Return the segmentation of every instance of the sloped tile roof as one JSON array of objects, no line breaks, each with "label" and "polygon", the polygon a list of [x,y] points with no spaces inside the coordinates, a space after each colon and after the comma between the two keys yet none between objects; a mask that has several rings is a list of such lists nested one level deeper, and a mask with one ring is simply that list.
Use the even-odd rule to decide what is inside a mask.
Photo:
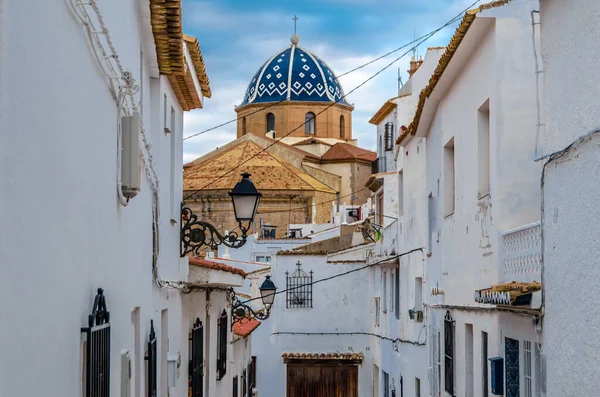
[{"label": "sloped tile roof", "polygon": [[410,135],[416,134],[425,103],[427,99],[432,93],[440,79],[459,47],[463,39],[466,35],[477,15],[482,11],[502,6],[507,4],[512,0],[497,0],[482,5],[477,8],[467,11],[456,30],[444,52],[441,56],[435,69],[431,76],[427,86],[421,91],[418,99],[416,111],[412,121],[404,132],[397,138],[396,143],[399,145]]},{"label": "sloped tile roof", "polygon": [[245,318],[240,321],[233,324],[233,332],[237,335],[242,337],[246,337],[252,333],[261,323],[260,321],[254,318]]},{"label": "sloped tile roof", "polygon": [[[203,189],[207,190],[232,189],[239,180],[241,172],[249,172],[252,180],[258,190],[285,190],[318,191],[330,193],[335,193],[335,191],[306,173],[265,150],[255,143],[249,140],[240,140],[239,144],[234,145],[227,150],[215,156],[199,161],[197,160],[184,166],[183,191]],[[244,163],[237,171],[225,175],[228,171]],[[217,178],[222,175],[226,176]]]},{"label": "sloped tile roof", "polygon": [[211,269],[223,271],[239,275],[245,278],[248,274],[241,269],[230,266],[222,263],[216,262],[211,261],[197,257],[189,257],[189,264]]},{"label": "sloped tile roof", "polygon": [[377,153],[368,150],[346,143],[339,142],[332,146],[320,159],[327,161],[344,160],[361,160],[371,162],[377,159]]},{"label": "sloped tile roof", "polygon": [[332,146],[332,144],[325,142],[317,138],[309,138],[292,144],[292,146],[299,146],[313,144],[322,144],[328,146]]},{"label": "sloped tile roof", "polygon": [[295,359],[318,360],[346,360],[361,361],[365,358],[363,353],[357,353],[353,352],[343,353],[330,352],[324,353],[297,352],[292,352],[288,353],[286,352],[282,354],[282,358],[287,359]]},{"label": "sloped tile roof", "polygon": [[202,107],[202,103],[196,92],[196,88],[190,71],[186,70],[186,64],[184,46],[185,41],[191,57],[195,73],[200,84],[202,94],[207,97],[211,96],[210,84],[202,55],[199,48],[198,42],[195,37],[183,34],[182,29],[182,9],[180,0],[150,0],[150,16],[153,35],[156,48],[157,60],[160,73],[166,75],[180,104],[185,111]]}]

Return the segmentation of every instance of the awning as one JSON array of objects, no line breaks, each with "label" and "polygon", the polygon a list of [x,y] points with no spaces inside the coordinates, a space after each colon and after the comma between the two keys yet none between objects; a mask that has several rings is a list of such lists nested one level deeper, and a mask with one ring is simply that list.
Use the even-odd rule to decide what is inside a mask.
[{"label": "awning", "polygon": [[476,290],[474,296],[475,302],[480,303],[515,306],[522,305],[530,305],[532,293],[535,292],[540,291],[542,287],[540,283],[536,282],[513,282],[495,285],[489,288],[478,290]]}]

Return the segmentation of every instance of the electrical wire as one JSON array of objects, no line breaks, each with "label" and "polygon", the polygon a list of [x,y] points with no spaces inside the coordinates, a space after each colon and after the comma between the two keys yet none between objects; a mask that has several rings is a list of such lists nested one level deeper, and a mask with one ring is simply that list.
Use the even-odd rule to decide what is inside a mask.
[{"label": "electrical wire", "polygon": [[270,335],[298,335],[311,336],[315,335],[326,336],[354,335],[373,336],[383,340],[391,341],[393,343],[400,343],[411,344],[417,346],[423,346],[427,343],[422,342],[407,340],[400,338],[392,338],[373,333],[365,332],[289,332],[284,331],[280,332],[274,332]]},{"label": "electrical wire", "polygon": [[[411,254],[415,252],[422,252],[423,254],[424,247],[416,248],[400,254],[395,255],[367,265],[344,272],[340,273],[324,278],[313,281],[309,283],[299,285],[281,290],[268,295],[268,296],[281,294],[285,292],[301,288],[337,278],[369,268],[377,265],[381,263],[388,262],[395,259]],[[263,299],[263,297],[256,297],[240,303],[245,304],[256,300]],[[299,252],[298,255],[302,255]]]},{"label": "electrical wire", "polygon": [[[462,12],[442,26],[423,36],[423,38],[415,45],[398,57],[393,60],[381,69],[358,85],[346,94],[340,97],[337,101],[330,104],[315,115],[315,117],[323,113],[343,99],[369,82],[417,47],[421,44],[426,41],[438,32],[453,23],[461,17],[465,11],[466,11],[482,0],[477,0]],[[253,155],[229,170],[225,173],[214,179],[194,192],[184,198],[185,200],[191,197],[195,194],[203,190],[215,182],[223,178],[261,153],[265,151],[306,124],[307,120],[287,133]],[[411,44],[410,43],[404,46],[405,47]]]},{"label": "electrical wire", "polygon": [[[481,1],[482,0],[477,0],[462,12],[455,17],[440,28],[416,38],[412,41],[405,44],[369,61],[343,73],[337,76],[336,79],[338,80],[343,77],[361,69],[389,56],[426,37],[429,38],[440,30],[453,23],[465,12]],[[262,112],[265,110],[278,105],[289,100],[285,99],[275,102],[243,116],[232,119],[207,129],[183,138],[184,141],[192,138],[217,129],[242,119],[242,118]],[[418,45],[408,51],[410,52],[414,50]],[[345,94],[342,98],[346,96]]]}]

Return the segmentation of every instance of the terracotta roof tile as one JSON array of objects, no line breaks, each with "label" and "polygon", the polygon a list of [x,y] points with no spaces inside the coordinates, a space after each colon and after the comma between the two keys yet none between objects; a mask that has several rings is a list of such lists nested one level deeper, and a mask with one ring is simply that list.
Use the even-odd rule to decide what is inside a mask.
[{"label": "terracotta roof tile", "polygon": [[319,139],[312,137],[314,138],[309,138],[292,144],[292,146],[297,146],[313,144],[322,144],[328,146],[332,146],[332,144],[330,144]]},{"label": "terracotta roof tile", "polygon": [[230,273],[239,275],[245,278],[248,274],[241,269],[237,268],[222,263],[216,262],[211,261],[197,257],[189,257],[189,264],[207,268],[215,270],[225,271]]},{"label": "terracotta roof tile", "polygon": [[435,69],[431,76],[427,86],[420,92],[414,117],[407,129],[403,131],[395,142],[399,145],[410,135],[416,134],[426,99],[430,96],[450,62],[479,12],[501,6],[505,5],[512,0],[497,0],[481,5],[480,7],[467,11],[456,30],[444,52],[441,56]]},{"label": "terracotta roof tile", "polygon": [[346,143],[341,142],[334,145],[322,156],[322,160],[362,160],[371,162],[376,160],[377,156],[377,153],[368,150]]},{"label": "terracotta roof tile", "polygon": [[331,352],[323,353],[299,352],[286,352],[282,354],[282,358],[287,359],[295,359],[318,360],[346,360],[361,361],[365,358],[363,353],[350,352],[344,353]]},{"label": "terracotta roof tile", "polygon": [[246,337],[252,333],[261,323],[260,321],[254,318],[245,318],[238,322],[233,323],[233,332],[237,335],[242,337]]},{"label": "terracotta roof tile", "polygon": [[[335,193],[335,191],[310,175],[268,152],[252,141],[244,140],[215,156],[199,161],[195,161],[184,166],[183,191],[198,190],[231,190],[239,181],[241,171],[250,172],[252,180],[258,190],[284,190],[317,191]],[[239,172],[231,172],[225,175],[230,170],[244,162],[244,166],[239,168]],[[216,176],[226,175],[220,178]]]}]

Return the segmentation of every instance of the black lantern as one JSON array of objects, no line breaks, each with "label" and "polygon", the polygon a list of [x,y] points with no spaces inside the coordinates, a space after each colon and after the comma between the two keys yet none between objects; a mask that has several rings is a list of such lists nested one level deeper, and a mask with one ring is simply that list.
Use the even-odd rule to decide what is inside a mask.
[{"label": "black lantern", "polygon": [[265,280],[262,284],[259,289],[261,294],[262,303],[266,306],[271,306],[274,302],[276,289],[277,289],[275,285],[271,279],[271,276],[267,275]]},{"label": "black lantern", "polygon": [[230,289],[232,308],[232,327],[236,322],[240,322],[244,319],[248,319],[253,317],[259,320],[265,320],[269,317],[276,293],[277,288],[270,278],[272,277],[267,275],[265,280],[259,288],[262,301],[265,307],[263,310],[255,311],[248,305],[246,303],[250,301],[241,302],[236,295],[234,289]]},{"label": "black lantern", "polygon": [[236,184],[232,191],[229,194],[232,200],[236,219],[240,225],[244,222],[252,222],[254,219],[260,199],[262,195],[256,188],[249,178],[251,174],[245,172],[240,175],[242,175],[242,180]]},{"label": "black lantern", "polygon": [[219,233],[214,226],[207,222],[200,221],[190,208],[182,206],[181,214],[182,218],[181,229],[181,255],[182,257],[190,253],[199,254],[202,247],[207,246],[214,250],[221,244],[225,245],[231,248],[239,248],[246,243],[247,233],[254,219],[260,199],[262,195],[256,188],[249,178],[250,174],[246,172],[242,174],[242,180],[236,184],[229,194],[232,200],[235,216],[238,223],[241,235],[233,231],[224,236]]}]

